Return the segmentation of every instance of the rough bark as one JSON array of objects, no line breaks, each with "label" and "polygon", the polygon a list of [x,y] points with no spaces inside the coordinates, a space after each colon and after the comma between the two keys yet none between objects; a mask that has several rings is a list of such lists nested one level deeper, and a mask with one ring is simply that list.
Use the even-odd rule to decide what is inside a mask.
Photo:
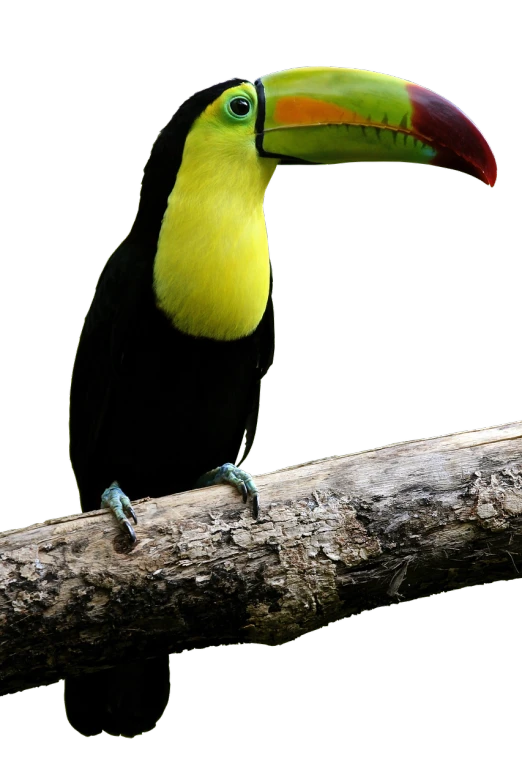
[{"label": "rough bark", "polygon": [[131,551],[109,513],[102,511],[51,521],[0,535],[0,694],[54,682],[69,673],[78,673],[139,656],[235,642],[280,644],[330,622],[370,608],[474,584],[518,577],[522,566],[522,422],[486,430],[397,445],[345,457],[327,459],[258,478],[262,510],[256,522],[229,487],[217,487],[136,503],[139,520],[137,545]]}]

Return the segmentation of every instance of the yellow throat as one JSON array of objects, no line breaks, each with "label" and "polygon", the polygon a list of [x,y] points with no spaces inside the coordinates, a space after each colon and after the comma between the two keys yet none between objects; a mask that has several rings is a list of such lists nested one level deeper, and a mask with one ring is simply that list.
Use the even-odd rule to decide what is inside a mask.
[{"label": "yellow throat", "polygon": [[179,330],[188,334],[222,340],[233,340],[246,336],[254,331],[263,316],[269,295],[270,267],[263,203],[265,190],[278,161],[259,157],[255,148],[254,121],[239,125],[223,120],[224,104],[237,92],[257,100],[254,88],[248,83],[226,91],[199,116],[187,136],[181,165],[162,221],[154,265],[154,287],[157,303]]}]

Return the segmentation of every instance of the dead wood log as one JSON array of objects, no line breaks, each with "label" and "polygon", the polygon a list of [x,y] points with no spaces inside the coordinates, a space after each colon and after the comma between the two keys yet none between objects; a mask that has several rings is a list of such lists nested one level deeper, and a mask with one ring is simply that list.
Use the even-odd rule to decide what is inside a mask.
[{"label": "dead wood log", "polygon": [[102,511],[47,522],[0,534],[0,694],[54,682],[65,676],[138,657],[227,643],[248,642],[279,644],[338,619],[370,608],[475,584],[518,577],[522,567],[522,422],[489,429],[398,445],[344,457],[322,460],[258,478],[262,508],[257,522],[229,487],[217,487],[136,503],[139,519],[137,546],[130,550],[109,513]]}]

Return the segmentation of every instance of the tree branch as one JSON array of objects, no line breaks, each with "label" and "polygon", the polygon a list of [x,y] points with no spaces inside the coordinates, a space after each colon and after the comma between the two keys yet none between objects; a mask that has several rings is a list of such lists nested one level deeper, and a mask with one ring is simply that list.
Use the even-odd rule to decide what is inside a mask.
[{"label": "tree branch", "polygon": [[54,682],[62,677],[141,656],[234,642],[280,644],[335,620],[367,609],[469,585],[518,577],[522,571],[522,422],[489,429],[398,445],[344,457],[327,459],[258,478],[262,506],[258,522],[229,487],[216,487],[138,503],[138,544],[131,551],[109,513],[100,510],[0,534],[0,694]]}]

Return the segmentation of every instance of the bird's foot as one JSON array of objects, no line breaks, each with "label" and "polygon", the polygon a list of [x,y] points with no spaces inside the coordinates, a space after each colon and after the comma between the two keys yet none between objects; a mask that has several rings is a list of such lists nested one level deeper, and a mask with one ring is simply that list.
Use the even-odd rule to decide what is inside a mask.
[{"label": "bird's foot", "polygon": [[119,523],[125,527],[130,537],[133,545],[136,541],[136,534],[129,518],[131,518],[137,525],[137,517],[129,499],[120,488],[118,483],[115,480],[103,493],[101,507],[110,509]]},{"label": "bird's foot", "polygon": [[259,497],[257,488],[250,474],[230,463],[226,463],[220,467],[208,472],[201,476],[197,483],[198,488],[223,483],[233,485],[241,494],[245,504],[250,496],[252,500],[252,512],[254,519],[258,519],[259,509]]}]

